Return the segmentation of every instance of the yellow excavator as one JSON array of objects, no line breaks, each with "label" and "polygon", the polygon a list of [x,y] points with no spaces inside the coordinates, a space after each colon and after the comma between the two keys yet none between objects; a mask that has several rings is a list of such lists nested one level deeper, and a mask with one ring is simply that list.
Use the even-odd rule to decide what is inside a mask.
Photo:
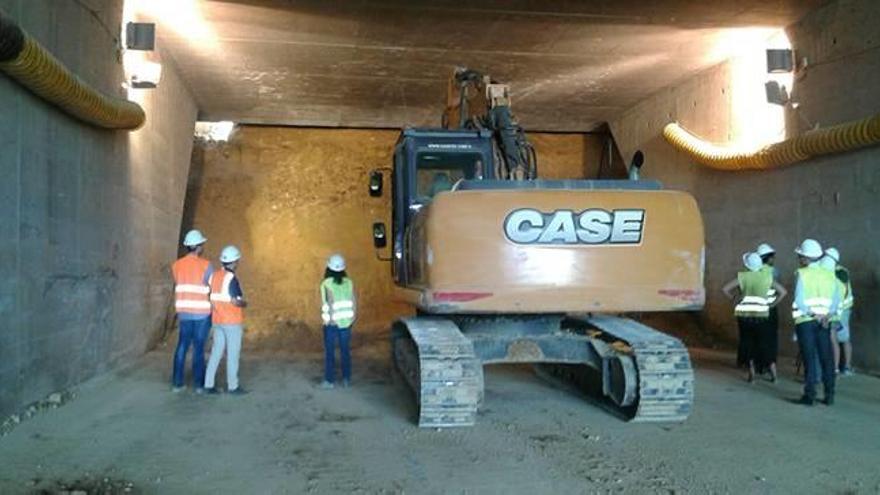
[{"label": "yellow excavator", "polygon": [[[390,261],[399,297],[417,309],[417,316],[400,319],[392,325],[392,355],[396,367],[415,392],[419,408],[418,425],[425,427],[473,426],[483,395],[483,365],[494,363],[536,363],[578,383],[590,378],[601,385],[602,400],[631,421],[683,421],[692,412],[694,381],[689,354],[681,341],[624,316],[628,313],[697,310],[704,304],[703,272],[705,254],[702,219],[694,198],[685,192],[664,190],[658,182],[637,179],[640,160],[633,161],[630,178],[622,180],[538,180],[536,154],[511,112],[509,87],[473,70],[457,69],[451,77],[442,128],[404,128],[394,149],[392,176],[392,215]],[[384,250],[388,244],[385,223],[373,224],[374,246]],[[370,176],[371,195],[382,196],[383,172],[375,169]]]}]

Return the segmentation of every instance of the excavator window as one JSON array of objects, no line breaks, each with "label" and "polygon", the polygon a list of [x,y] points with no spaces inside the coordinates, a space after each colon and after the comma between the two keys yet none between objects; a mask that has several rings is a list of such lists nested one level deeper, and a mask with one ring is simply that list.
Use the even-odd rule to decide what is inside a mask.
[{"label": "excavator window", "polygon": [[416,177],[416,201],[420,203],[426,203],[431,201],[437,193],[450,190],[459,179],[472,179],[482,177],[482,170],[478,170],[481,166],[482,155],[478,153],[434,152],[417,154]]}]

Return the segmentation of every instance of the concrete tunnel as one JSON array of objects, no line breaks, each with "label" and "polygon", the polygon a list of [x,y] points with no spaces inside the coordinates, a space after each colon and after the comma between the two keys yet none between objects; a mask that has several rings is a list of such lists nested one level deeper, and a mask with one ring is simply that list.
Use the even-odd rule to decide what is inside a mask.
[{"label": "concrete tunnel", "polygon": [[[875,199],[880,187],[879,3],[869,0],[691,1],[398,1],[326,2],[311,0],[0,0],[0,254],[0,491],[7,493],[216,493],[679,492],[876,492],[879,488],[880,433],[873,427],[880,404],[880,313],[877,309],[880,215]],[[539,180],[626,180],[630,158],[640,150],[646,159],[640,177],[693,195],[704,221],[704,303],[698,310],[635,314],[639,320],[684,342],[695,368],[693,412],[686,421],[670,425],[628,424],[604,410],[602,400],[516,365],[485,367],[485,400],[472,429],[417,429],[412,395],[387,358],[390,322],[417,312],[399,296],[388,262],[378,259],[370,232],[374,221],[391,221],[390,181],[382,198],[368,195],[370,171],[388,169],[401,128],[439,127],[447,99],[447,82],[455,67],[471,67],[510,87],[512,109],[538,156]],[[775,246],[779,283],[793,294],[798,260],[794,249],[807,237],[838,249],[855,297],[850,326],[853,376],[837,377],[835,407],[791,405],[802,389],[789,299],[779,306],[779,382],[746,382],[736,364],[738,329],[733,306],[720,289],[742,269],[742,255],[764,242]],[[248,300],[240,375],[249,395],[235,398],[168,393],[178,329],[170,265],[182,254],[182,236],[195,227],[206,235],[205,256],[216,264],[223,246],[234,243],[244,253],[238,275]],[[354,379],[350,390],[319,391],[323,350],[320,285],[328,255],[343,252],[357,289],[359,315],[353,334]]]}]

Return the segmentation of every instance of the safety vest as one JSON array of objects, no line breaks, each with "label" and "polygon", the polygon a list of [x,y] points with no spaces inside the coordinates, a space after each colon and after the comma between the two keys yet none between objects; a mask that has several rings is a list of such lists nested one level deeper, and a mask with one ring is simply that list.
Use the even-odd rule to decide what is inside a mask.
[{"label": "safety vest", "polygon": [[[838,322],[841,321],[842,311],[846,308],[843,308],[842,304],[838,304],[837,312],[829,316],[829,320]],[[846,293],[847,288],[845,284],[835,276],[834,282],[838,289],[838,292],[841,296]]]},{"label": "safety vest", "polygon": [[[851,276],[847,268],[846,268],[838,264],[835,274],[841,273],[845,275],[846,281],[844,288],[845,290],[841,292],[841,310],[851,309],[854,305],[854,298],[852,288]],[[840,280],[839,276],[837,280]]]},{"label": "safety vest", "polygon": [[734,312],[737,317],[746,317],[765,318],[769,317],[769,310],[771,302],[769,296],[769,290],[773,284],[773,278],[772,273],[762,269],[757,271],[739,272],[737,277],[742,298],[740,302],[736,305]]},{"label": "safety vest", "polygon": [[332,278],[328,277],[322,281],[320,288],[322,300],[322,318],[325,325],[331,324],[331,320],[337,326],[341,328],[347,328],[351,326],[355,317],[353,282],[348,278],[343,278],[342,283],[336,284]]},{"label": "safety vest", "polygon": [[210,297],[213,312],[212,319],[212,324],[231,325],[243,323],[243,308],[237,306],[232,303],[232,298],[229,291],[230,284],[234,277],[234,273],[225,270],[213,273],[210,279],[211,292]]},{"label": "safety vest", "polygon": [[211,315],[211,305],[209,299],[210,287],[204,283],[204,277],[210,266],[209,261],[192,253],[177,260],[172,266],[172,273],[175,284],[175,308],[177,313],[200,314]]},{"label": "safety vest", "polygon": [[[833,273],[818,266],[811,265],[797,270],[797,275],[802,283],[804,303],[812,314],[819,316],[829,315],[836,283],[836,277]],[[810,315],[801,313],[793,301],[792,306],[792,317],[796,324],[815,320]]]},{"label": "safety vest", "polygon": [[[777,299],[778,295],[776,290],[773,284],[771,283],[767,293],[768,304],[771,305],[775,303]],[[759,271],[769,273],[771,277],[771,281],[775,280],[775,273],[773,265],[764,264]]]}]

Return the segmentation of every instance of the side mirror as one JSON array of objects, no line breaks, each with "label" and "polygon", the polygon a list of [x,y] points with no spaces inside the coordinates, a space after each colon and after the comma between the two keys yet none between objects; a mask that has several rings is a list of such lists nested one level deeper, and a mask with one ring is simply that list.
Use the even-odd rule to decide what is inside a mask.
[{"label": "side mirror", "polygon": [[370,173],[369,188],[369,192],[370,196],[374,197],[378,197],[382,195],[383,183],[383,172],[375,170]]},{"label": "side mirror", "polygon": [[629,180],[639,180],[639,173],[642,166],[644,162],[644,154],[641,150],[637,150],[634,154],[630,166],[628,170]]},{"label": "side mirror", "polygon": [[387,243],[386,230],[385,224],[381,222],[377,222],[373,224],[373,241],[375,249],[380,249],[386,247]]}]

